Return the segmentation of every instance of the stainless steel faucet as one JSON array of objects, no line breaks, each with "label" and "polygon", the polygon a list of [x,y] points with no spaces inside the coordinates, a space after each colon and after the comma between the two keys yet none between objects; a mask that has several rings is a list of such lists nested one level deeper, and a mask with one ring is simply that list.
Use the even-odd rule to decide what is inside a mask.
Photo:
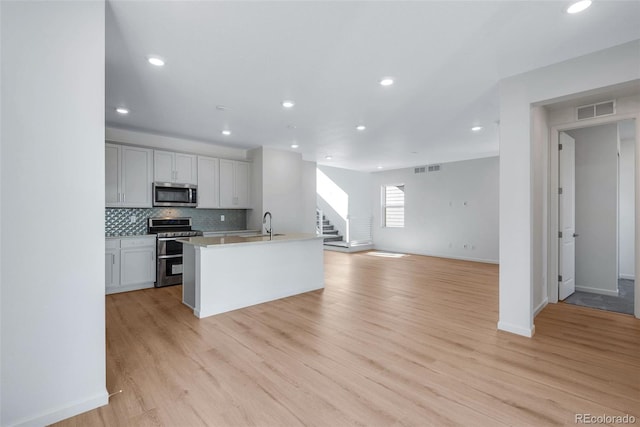
[{"label": "stainless steel faucet", "polygon": [[[273,237],[272,228],[272,214],[268,211],[264,213],[263,220],[263,226],[265,226],[265,230],[269,235],[271,241]],[[267,229],[266,227],[266,223],[267,215],[269,218],[269,228]]]}]

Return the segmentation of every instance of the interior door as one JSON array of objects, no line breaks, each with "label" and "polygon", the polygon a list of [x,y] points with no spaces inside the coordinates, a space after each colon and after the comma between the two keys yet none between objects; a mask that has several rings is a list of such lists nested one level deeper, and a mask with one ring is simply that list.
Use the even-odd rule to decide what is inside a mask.
[{"label": "interior door", "polygon": [[575,292],[575,141],[572,137],[562,131],[559,136],[559,141],[561,145],[561,149],[559,152],[559,187],[562,189],[559,195],[559,243],[559,300],[563,300]]}]

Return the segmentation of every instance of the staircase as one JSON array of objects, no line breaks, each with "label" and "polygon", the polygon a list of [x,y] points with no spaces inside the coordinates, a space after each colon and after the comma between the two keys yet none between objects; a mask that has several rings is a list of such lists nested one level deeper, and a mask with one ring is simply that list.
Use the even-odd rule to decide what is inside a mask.
[{"label": "staircase", "polygon": [[320,227],[323,229],[319,230],[324,238],[325,244],[337,244],[334,242],[344,242],[343,236],[339,235],[339,231],[335,229],[333,225],[331,225],[330,221],[326,219],[326,218],[323,214],[320,222],[320,213],[317,213],[317,218],[318,230]]}]

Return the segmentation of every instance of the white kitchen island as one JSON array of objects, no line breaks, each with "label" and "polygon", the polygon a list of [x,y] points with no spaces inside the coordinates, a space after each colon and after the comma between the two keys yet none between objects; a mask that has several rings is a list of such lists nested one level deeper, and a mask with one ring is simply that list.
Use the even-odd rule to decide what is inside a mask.
[{"label": "white kitchen island", "polygon": [[323,247],[323,239],[313,234],[288,234],[286,235],[263,236],[243,237],[238,236],[222,237],[198,237],[179,239],[183,244],[183,303],[193,309],[196,316],[202,318],[261,303],[324,288]]}]

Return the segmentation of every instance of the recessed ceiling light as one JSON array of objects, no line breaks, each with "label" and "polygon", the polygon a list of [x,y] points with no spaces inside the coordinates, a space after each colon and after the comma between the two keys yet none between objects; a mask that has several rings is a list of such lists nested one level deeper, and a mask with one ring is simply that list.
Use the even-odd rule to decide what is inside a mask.
[{"label": "recessed ceiling light", "polygon": [[377,166],[377,169],[383,169],[383,167],[381,166]]},{"label": "recessed ceiling light", "polygon": [[379,81],[380,85],[385,86],[389,86],[394,84],[394,80],[393,79],[389,77],[386,77]]},{"label": "recessed ceiling light", "polygon": [[299,145],[297,144],[292,144],[291,147],[292,148],[294,149],[299,148]]},{"label": "recessed ceiling light", "polygon": [[570,5],[566,10],[567,13],[572,14],[578,13],[583,11],[589,7],[592,3],[592,1],[590,0],[581,0]]},{"label": "recessed ceiling light", "polygon": [[122,107],[118,107],[117,109],[116,107],[116,112],[122,115],[125,115],[129,113],[129,110],[126,108]]},{"label": "recessed ceiling light", "polygon": [[330,155],[328,155],[326,156],[325,157],[326,160],[331,160],[332,158],[332,156]]},{"label": "recessed ceiling light", "polygon": [[230,108],[229,107],[222,105],[216,105],[216,109],[220,111],[226,111]]},{"label": "recessed ceiling light", "polygon": [[367,127],[363,125],[359,125],[355,128],[359,131],[364,131],[366,128]]},{"label": "recessed ceiling light", "polygon": [[157,67],[161,67],[165,65],[165,61],[161,58],[156,56],[150,56],[146,58],[150,64],[155,66]]},{"label": "recessed ceiling light", "polygon": [[289,100],[286,100],[282,102],[282,106],[285,108],[292,108],[295,104],[294,102]]},{"label": "recessed ceiling light", "polygon": [[483,129],[483,127],[481,126],[475,126],[471,128],[472,131],[477,132]]},{"label": "recessed ceiling light", "polygon": [[231,131],[229,130],[223,130],[221,133],[226,136],[227,136],[231,135]]}]

